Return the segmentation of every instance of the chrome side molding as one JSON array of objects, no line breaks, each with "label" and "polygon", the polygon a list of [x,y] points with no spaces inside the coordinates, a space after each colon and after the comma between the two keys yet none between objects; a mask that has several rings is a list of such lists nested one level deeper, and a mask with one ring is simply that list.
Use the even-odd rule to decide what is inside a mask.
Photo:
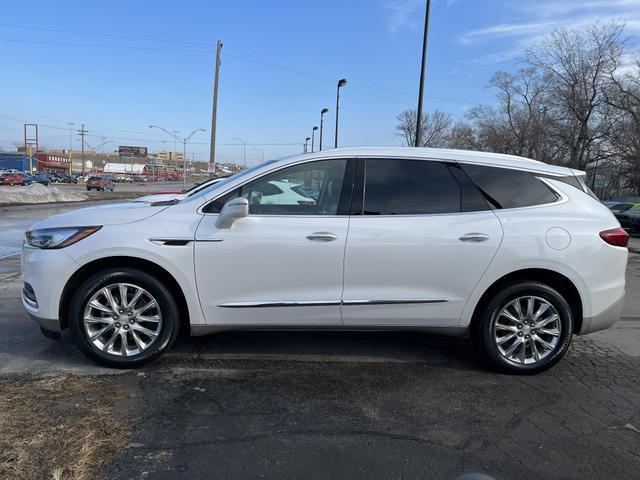
[{"label": "chrome side molding", "polygon": [[357,300],[335,301],[284,301],[262,302],[234,302],[219,304],[217,306],[223,308],[252,308],[275,307],[291,307],[314,306],[335,306],[344,305],[348,306],[359,305],[386,305],[409,304],[422,304],[445,303],[449,301],[445,299],[391,299],[389,300]]}]

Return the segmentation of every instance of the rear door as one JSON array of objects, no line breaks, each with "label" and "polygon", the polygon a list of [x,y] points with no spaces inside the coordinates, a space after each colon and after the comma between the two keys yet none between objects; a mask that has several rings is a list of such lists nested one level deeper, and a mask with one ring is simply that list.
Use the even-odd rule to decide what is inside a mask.
[{"label": "rear door", "polygon": [[342,313],[344,325],[395,326],[456,326],[468,297],[495,255],[502,238],[502,229],[499,221],[480,193],[458,165],[426,160],[373,158],[359,160],[354,199],[345,256],[345,270]]}]

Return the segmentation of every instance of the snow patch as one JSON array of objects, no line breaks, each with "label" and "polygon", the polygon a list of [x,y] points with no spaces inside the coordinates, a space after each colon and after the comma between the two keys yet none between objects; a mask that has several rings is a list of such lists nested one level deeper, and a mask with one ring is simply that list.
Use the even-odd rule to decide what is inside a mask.
[{"label": "snow patch", "polygon": [[28,186],[0,187],[0,205],[25,204],[53,203],[58,202],[71,202],[87,200],[88,196],[82,192],[56,188],[51,186],[48,187],[37,183]]}]

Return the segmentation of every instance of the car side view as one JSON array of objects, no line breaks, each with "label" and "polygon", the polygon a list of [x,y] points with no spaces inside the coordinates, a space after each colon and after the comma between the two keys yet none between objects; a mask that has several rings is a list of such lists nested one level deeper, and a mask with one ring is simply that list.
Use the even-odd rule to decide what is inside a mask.
[{"label": "car side view", "polygon": [[501,372],[536,373],[551,367],[564,356],[573,337],[609,328],[620,316],[624,300],[628,236],[609,209],[591,195],[582,172],[514,156],[464,151],[409,148],[353,148],[330,150],[271,161],[232,176],[175,202],[136,202],[81,209],[46,219],[28,229],[22,255],[23,304],[48,337],[59,337],[59,332],[69,327],[74,342],[90,358],[106,366],[124,368],[144,365],[169,349],[184,326],[194,335],[241,329],[321,329],[416,330],[471,337],[486,359]]}]

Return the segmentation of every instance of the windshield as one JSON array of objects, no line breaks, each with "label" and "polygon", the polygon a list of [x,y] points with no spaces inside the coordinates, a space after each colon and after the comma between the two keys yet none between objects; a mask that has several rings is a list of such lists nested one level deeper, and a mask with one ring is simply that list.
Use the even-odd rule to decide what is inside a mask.
[{"label": "windshield", "polygon": [[274,159],[261,164],[242,171],[237,173],[203,189],[188,196],[189,201],[200,198],[207,195],[214,190],[222,187],[235,180],[243,177],[265,166],[273,163],[278,161]]}]

